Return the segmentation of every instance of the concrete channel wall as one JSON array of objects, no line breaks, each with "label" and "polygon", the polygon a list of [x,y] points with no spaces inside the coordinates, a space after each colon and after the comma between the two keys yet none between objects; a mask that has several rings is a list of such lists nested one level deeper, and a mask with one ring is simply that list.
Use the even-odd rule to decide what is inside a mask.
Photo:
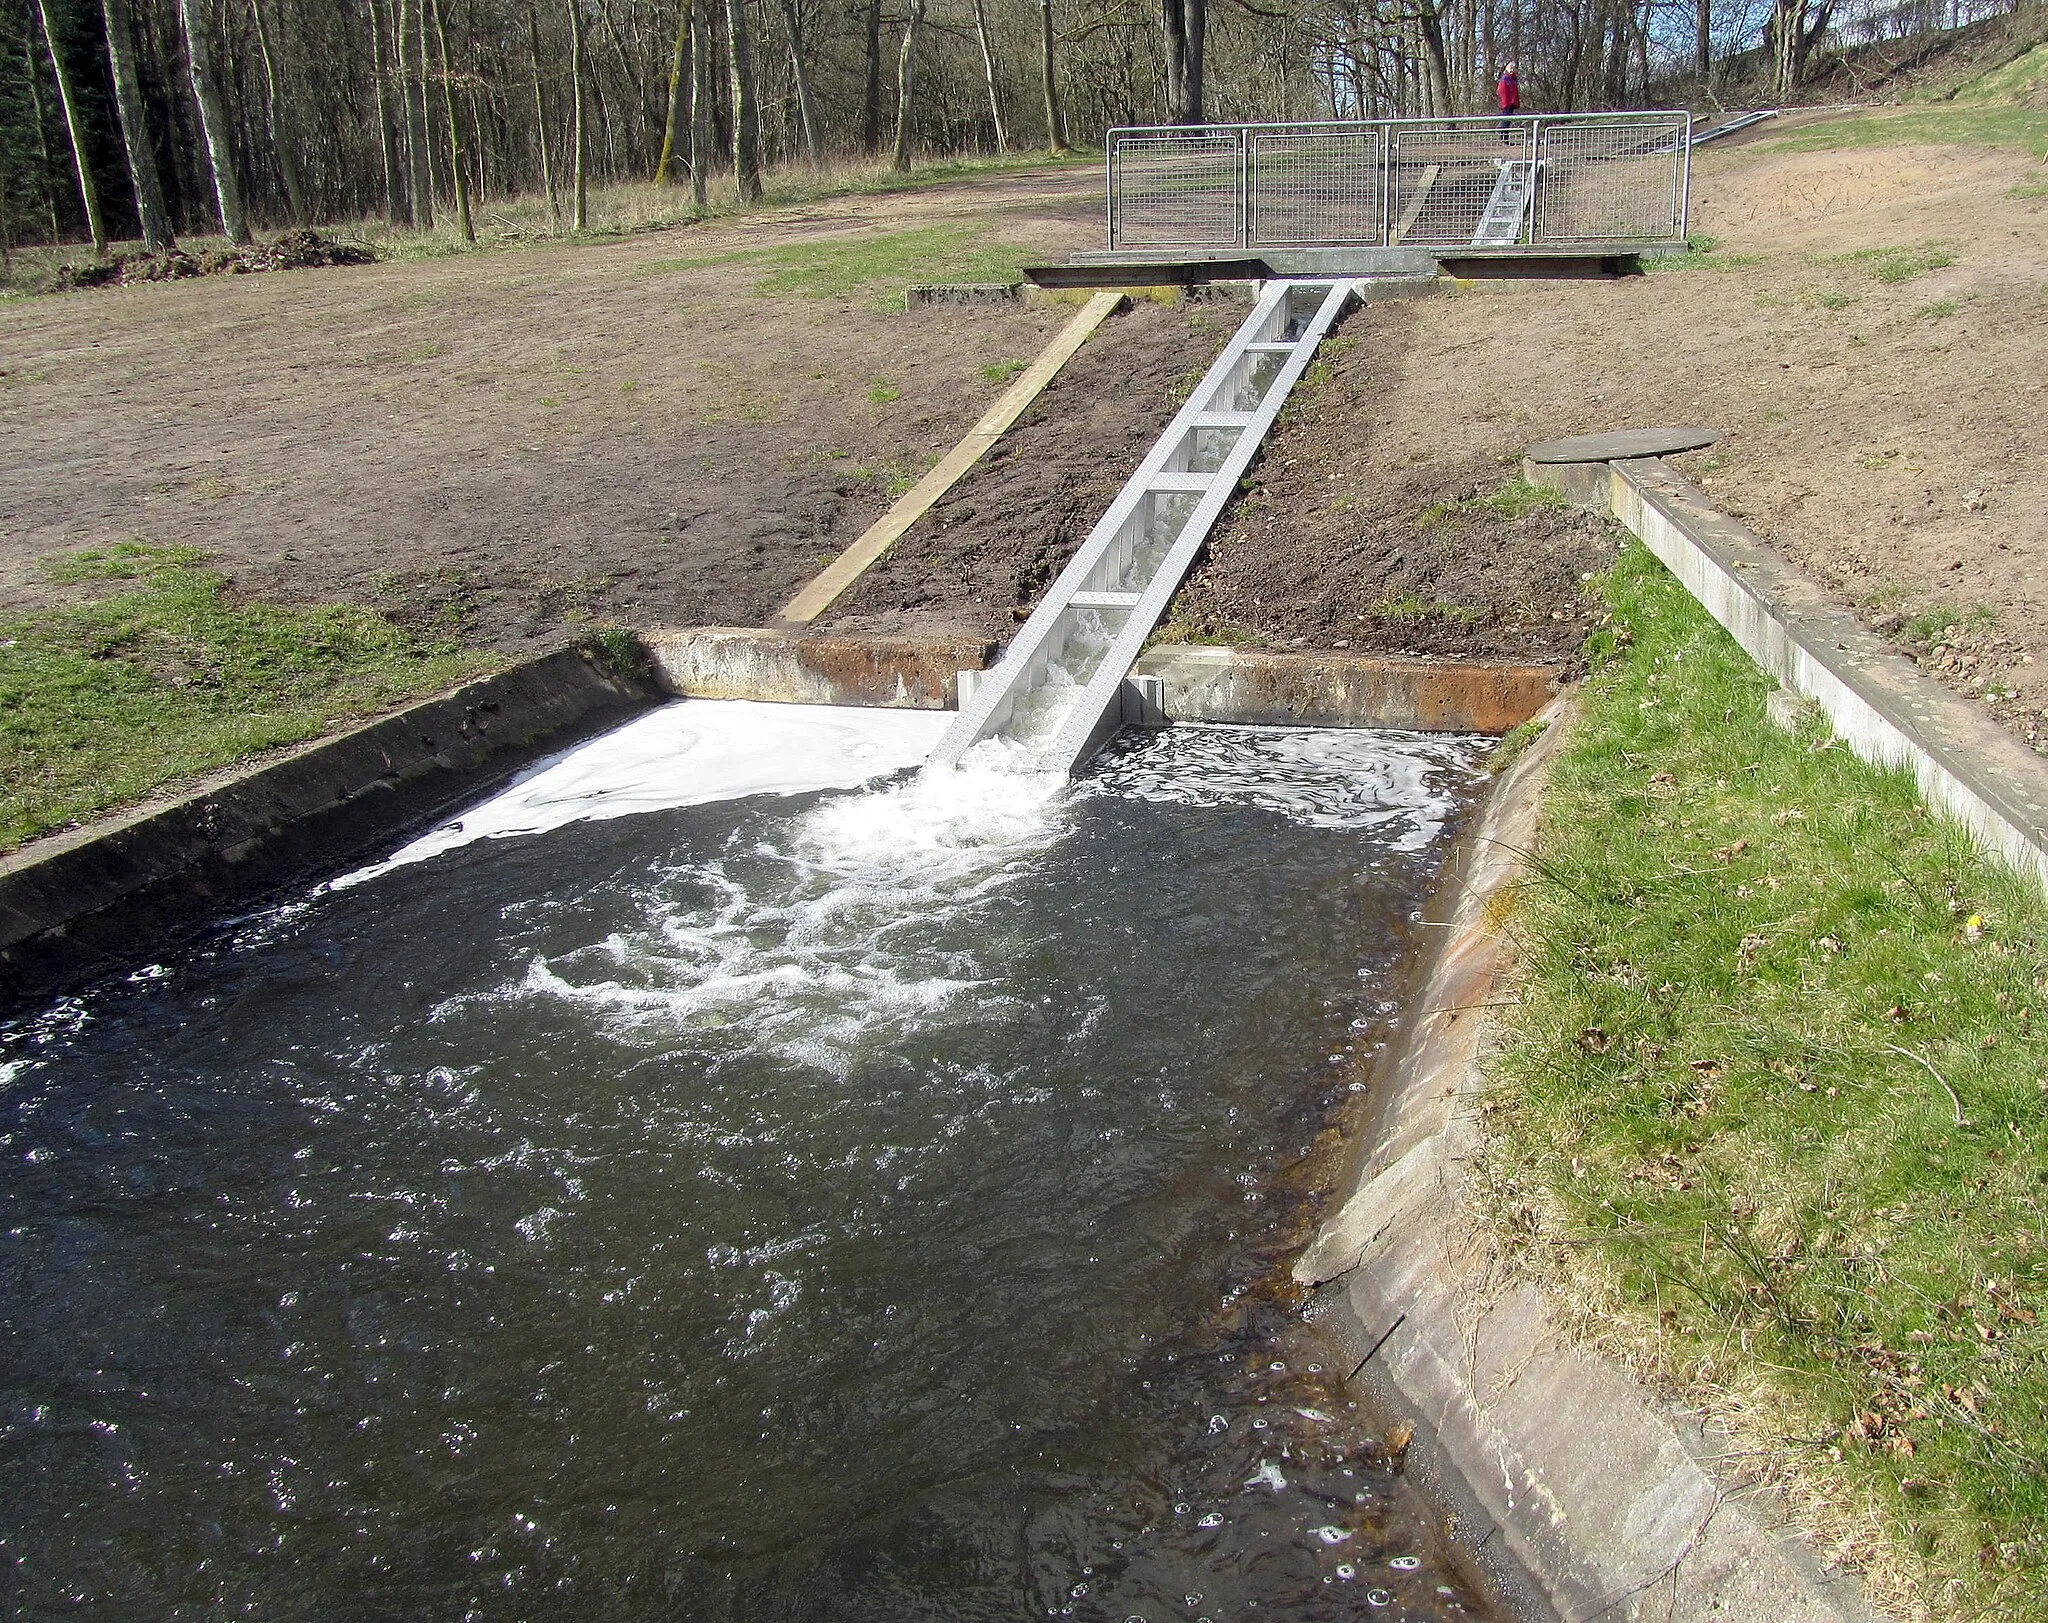
[{"label": "concrete channel wall", "polygon": [[1966,700],[1925,676],[1747,528],[1711,506],[1704,495],[1659,457],[1606,462],[1525,464],[1525,477],[1558,489],[1578,504],[1609,514],[1631,529],[1756,661],[1788,690],[1817,702],[1840,737],[1865,760],[1912,771],[1927,802],[1964,823],[1987,851],[2048,887],[2048,764]]},{"label": "concrete channel wall", "polygon": [[[872,638],[753,628],[702,627],[642,633],[650,668],[638,677],[608,671],[577,650],[550,654],[342,734],[222,774],[184,795],[40,840],[0,861],[0,1018],[92,980],[141,965],[190,933],[392,840],[493,789],[518,768],[672,697],[939,709],[956,708],[959,673],[983,669],[997,645],[977,638]],[[1167,698],[1167,715],[1184,719],[1501,732],[1533,713],[1553,692],[1558,673],[1550,667],[1180,648],[1146,656]]]},{"label": "concrete channel wall", "polygon": [[1414,1426],[1405,1469],[1444,1512],[1453,1543],[1509,1616],[1682,1623],[1871,1623],[1853,1577],[1824,1571],[1802,1544],[1781,1530],[1774,1503],[1723,1473],[1714,1443],[1688,1416],[1663,1405],[1611,1360],[1574,1344],[1557,1326],[1539,1289],[1504,1272],[1476,1208],[1468,1172],[1484,1149],[1479,1110],[1488,1005],[1511,965],[1500,904],[1525,869],[1550,758],[1570,720],[1568,699],[1546,711],[1547,731],[1494,788],[1477,828],[1461,842],[1430,917],[1441,933],[1398,1042],[1383,1054],[1374,1086],[1376,1117],[1319,1232],[1295,1265],[1295,1280],[1312,1293],[1307,1313],[1348,1352],[1354,1385],[1381,1416]]},{"label": "concrete channel wall", "polygon": [[606,670],[584,652],[569,650],[549,655],[256,765],[232,769],[188,794],[40,840],[0,861],[0,1018],[81,983],[146,963],[170,943],[287,885],[317,876],[401,830],[432,819],[542,754],[613,725],[658,701],[650,683]]}]

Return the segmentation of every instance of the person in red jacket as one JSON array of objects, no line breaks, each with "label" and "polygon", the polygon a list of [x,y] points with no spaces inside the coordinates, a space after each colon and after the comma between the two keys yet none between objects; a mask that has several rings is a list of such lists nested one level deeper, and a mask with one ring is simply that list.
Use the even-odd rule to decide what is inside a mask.
[{"label": "person in red jacket", "polygon": [[1499,78],[1496,89],[1502,119],[1500,137],[1505,144],[1509,139],[1512,119],[1519,109],[1520,99],[1517,64],[1511,61],[1507,63]]}]

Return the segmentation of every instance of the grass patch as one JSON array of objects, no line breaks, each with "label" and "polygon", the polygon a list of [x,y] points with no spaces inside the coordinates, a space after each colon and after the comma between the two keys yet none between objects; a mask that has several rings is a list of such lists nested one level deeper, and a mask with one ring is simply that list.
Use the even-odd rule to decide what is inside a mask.
[{"label": "grass patch", "polygon": [[1021,280],[1021,267],[1032,251],[1022,246],[988,241],[988,230],[981,225],[953,223],[876,234],[841,242],[786,245],[761,251],[753,257],[768,270],[755,286],[758,293],[769,295],[800,295],[815,298],[849,297],[877,283],[948,282],[1013,282]]},{"label": "grass patch", "polygon": [[50,561],[43,572],[52,581],[110,588],[84,601],[45,611],[0,618],[0,850],[150,794],[165,784],[226,765],[262,750],[314,737],[335,722],[440,689],[491,666],[491,657],[418,642],[370,610],[337,604],[298,610],[237,601],[192,550],[127,543]]},{"label": "grass patch", "polygon": [[1939,106],[1871,110],[1822,121],[1768,144],[1769,150],[1794,152],[1866,148],[1923,143],[2018,148],[2038,157],[2048,157],[2048,112],[2021,105],[1964,103],[1960,95],[1956,101]]},{"label": "grass patch", "polygon": [[1986,631],[1998,624],[1998,610],[1985,604],[1963,606],[1941,602],[1910,617],[1901,628],[1904,635],[1915,642],[1931,645],[1947,641],[1951,636],[1965,636]]},{"label": "grass patch", "polygon": [[1873,247],[1834,257],[1833,263],[1856,265],[1866,269],[1879,282],[1894,286],[1928,273],[1951,266],[1956,262],[1947,244],[1936,240],[1908,247]]},{"label": "grass patch", "polygon": [[1417,523],[1425,528],[1439,524],[1461,513],[1486,512],[1508,520],[1518,520],[1536,511],[1565,505],[1565,497],[1555,489],[1517,477],[1492,493],[1455,501],[1433,504],[1418,514]]},{"label": "grass patch", "polygon": [[1915,313],[1917,317],[1925,319],[1945,319],[1956,315],[1962,307],[1960,301],[1953,299],[1945,299],[1931,302],[1919,308]]},{"label": "grass patch", "polygon": [[1028,368],[1031,363],[1021,360],[1003,360],[986,365],[981,368],[981,374],[987,381],[999,385],[1008,383]]},{"label": "grass patch", "polygon": [[1688,237],[1684,252],[1649,255],[1643,259],[1643,268],[1647,274],[1701,270],[1730,271],[1750,268],[1762,262],[1760,255],[1721,251],[1718,237],[1697,233]]},{"label": "grass patch", "polygon": [[1260,646],[1267,640],[1257,632],[1226,624],[1200,623],[1173,618],[1161,625],[1146,642],[1148,647],[1157,645],[1222,646]]},{"label": "grass patch", "polygon": [[885,379],[877,378],[868,390],[868,398],[871,403],[878,405],[892,404],[902,399],[902,390]]},{"label": "grass patch", "polygon": [[1488,1092],[1488,1185],[1501,1230],[1594,1328],[1727,1417],[1805,1505],[1831,1558],[1859,1559],[1892,1594],[1914,1589],[1946,1617],[2040,1618],[2048,1607],[2048,1026],[2048,908],[2034,887],[1986,864],[1959,827],[1930,815],[1907,776],[1862,764],[1809,720],[1800,736],[1780,732],[1764,715],[1773,685],[1643,548],[1632,543],[1603,585],[1614,614],[1590,642],[1584,718],[1556,761],[1535,876],[1515,904],[1524,971]]}]

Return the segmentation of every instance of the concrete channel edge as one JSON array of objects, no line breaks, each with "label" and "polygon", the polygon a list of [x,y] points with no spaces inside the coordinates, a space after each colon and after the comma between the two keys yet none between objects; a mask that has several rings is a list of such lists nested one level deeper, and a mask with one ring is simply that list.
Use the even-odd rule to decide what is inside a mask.
[{"label": "concrete channel edge", "polygon": [[1414,1426],[1405,1469],[1444,1512],[1451,1543],[1506,1612],[1524,1618],[1652,1620],[1666,1623],[1877,1623],[1852,1575],[1827,1571],[1783,1524],[1772,1499],[1720,1470],[1715,1442],[1689,1414],[1663,1402],[1607,1357],[1570,1341],[1534,1285],[1505,1276],[1472,1201],[1468,1171],[1483,1147],[1479,1111],[1489,1006],[1512,963],[1499,923],[1501,904],[1526,871],[1551,758],[1572,717],[1569,696],[1547,707],[1543,735],[1497,782],[1475,831],[1461,842],[1431,918],[1443,932],[1397,1043],[1384,1053],[1376,1081],[1376,1117],[1335,1204],[1295,1266],[1296,1282],[1312,1293],[1305,1313],[1348,1352],[1354,1388],[1382,1415]]},{"label": "concrete channel edge", "polygon": [[1988,852],[2048,888],[2048,764],[1964,699],[1924,675],[1745,526],[1713,508],[1704,494],[1658,457],[1583,464],[1525,463],[1525,476],[1620,521],[1641,539],[1764,670],[1789,691],[1815,701],[1850,748],[1867,761],[1910,770],[1929,804],[1961,821]]},{"label": "concrete channel edge", "polygon": [[344,733],[323,738],[276,758],[226,771],[189,793],[44,839],[0,861],[0,1017],[80,984],[139,965],[177,940],[293,882],[313,878],[402,829],[430,820],[538,757],[631,717],[661,697],[649,681],[612,671],[573,648],[532,659]]}]

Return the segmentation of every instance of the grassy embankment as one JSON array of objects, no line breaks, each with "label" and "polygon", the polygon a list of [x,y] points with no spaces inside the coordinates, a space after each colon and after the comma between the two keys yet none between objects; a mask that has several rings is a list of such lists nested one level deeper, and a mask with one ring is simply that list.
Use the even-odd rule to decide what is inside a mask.
[{"label": "grassy embankment", "polygon": [[332,725],[447,686],[499,664],[492,656],[410,638],[376,612],[339,604],[299,610],[239,601],[192,550],[128,543],[52,561],[46,570],[55,583],[85,587],[87,596],[54,610],[0,618],[0,851],[256,753],[317,736]]},{"label": "grassy embankment", "polygon": [[2042,45],[1942,97],[1885,108],[1871,108],[1810,124],[1769,143],[1774,150],[1812,151],[1925,143],[2019,149],[2048,162],[2048,110],[2032,103],[2048,78],[2048,45]]},{"label": "grassy embankment", "polygon": [[1581,1330],[1726,1420],[1756,1464],[1790,1490],[1830,1557],[1863,1564],[1881,1598],[1943,1617],[2040,1618],[2048,1609],[2048,1050],[2048,906],[2029,884],[1984,862],[1958,827],[1930,815],[1907,778],[1861,764],[1811,718],[1792,736],[1766,719],[1771,683],[1643,548],[1632,544],[1605,584],[1613,618],[1594,636],[1582,718],[1555,763],[1537,869],[1513,909],[1523,974],[1488,1098],[1490,1192],[1503,1240],[1574,1305]]}]

